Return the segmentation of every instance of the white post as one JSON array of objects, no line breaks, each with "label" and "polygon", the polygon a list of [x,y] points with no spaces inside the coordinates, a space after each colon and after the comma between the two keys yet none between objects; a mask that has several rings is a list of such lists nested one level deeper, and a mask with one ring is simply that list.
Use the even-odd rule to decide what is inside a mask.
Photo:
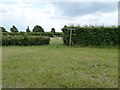
[{"label": "white post", "polygon": [[71,40],[72,36],[72,29],[70,29],[70,37],[69,46],[73,45],[72,44]]}]

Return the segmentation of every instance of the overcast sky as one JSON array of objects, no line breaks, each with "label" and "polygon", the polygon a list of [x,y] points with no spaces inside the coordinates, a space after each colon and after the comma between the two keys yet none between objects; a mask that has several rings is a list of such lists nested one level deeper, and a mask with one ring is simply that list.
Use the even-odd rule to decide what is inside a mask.
[{"label": "overcast sky", "polygon": [[117,25],[118,23],[118,0],[112,0],[114,1],[109,0],[105,0],[96,2],[95,0],[81,0],[83,1],[77,0],[63,0],[49,0],[49,2],[46,0],[47,1],[39,0],[1,0],[0,3],[0,26],[6,27],[7,31],[14,25],[20,30],[18,31],[25,31],[28,25],[29,26],[31,30],[32,30],[35,25],[39,25],[42,26],[45,31],[51,31],[51,28],[55,28],[58,32],[60,31],[61,33],[61,28],[65,25],[69,25],[73,24],[78,25],[103,25],[101,24],[108,25]]}]

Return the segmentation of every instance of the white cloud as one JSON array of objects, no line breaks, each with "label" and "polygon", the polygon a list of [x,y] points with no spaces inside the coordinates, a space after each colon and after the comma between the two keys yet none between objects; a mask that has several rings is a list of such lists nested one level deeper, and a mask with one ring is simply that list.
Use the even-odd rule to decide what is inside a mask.
[{"label": "white cloud", "polygon": [[98,13],[89,14],[84,16],[80,16],[76,17],[74,21],[76,22],[74,23],[79,23],[81,25],[90,25],[88,24],[95,25],[103,25],[101,24],[108,25],[117,25],[118,23],[118,12],[116,11],[114,12],[107,13],[103,13],[97,12]]},{"label": "white cloud", "polygon": [[57,8],[52,4],[49,2],[44,2],[43,0],[43,3],[38,0],[13,0],[14,3],[8,4],[4,2],[5,3],[0,3],[0,16],[2,20],[1,20],[0,25],[4,26],[9,32],[9,28],[13,25],[15,25],[21,31],[25,31],[26,27],[29,26],[31,30],[37,24],[43,27],[45,31],[50,31],[50,29],[54,27],[57,31],[61,31],[61,28],[65,25],[67,24],[68,25],[72,23],[75,24],[94,24],[103,24],[112,25],[117,24],[118,16],[117,11],[110,13],[96,13],[90,14],[83,16],[74,17],[62,16],[62,12],[63,14],[64,12]]},{"label": "white cloud", "polygon": [[[2,16],[2,20],[3,24],[2,22],[1,25],[6,24],[10,24],[6,26],[10,26],[10,25],[12,26],[14,24],[18,26],[18,28],[24,27],[24,31],[26,27],[26,25],[32,26],[31,27],[32,30],[33,26],[37,24],[43,26],[45,29],[46,30],[48,31],[48,29],[51,29],[49,25],[49,22],[51,26],[51,22],[54,23],[51,21],[51,17],[53,17],[57,15],[60,15],[60,13],[55,13],[57,12],[53,5],[49,3],[46,3],[46,7],[45,5],[44,9],[40,8],[32,7],[33,6],[29,7],[26,7],[25,3],[21,2],[18,1],[20,0],[18,0],[17,4],[11,5],[13,6],[7,6],[5,3],[4,5],[2,4],[0,5],[1,7],[0,13],[1,13],[0,15]],[[4,11],[6,12],[1,12]]]}]

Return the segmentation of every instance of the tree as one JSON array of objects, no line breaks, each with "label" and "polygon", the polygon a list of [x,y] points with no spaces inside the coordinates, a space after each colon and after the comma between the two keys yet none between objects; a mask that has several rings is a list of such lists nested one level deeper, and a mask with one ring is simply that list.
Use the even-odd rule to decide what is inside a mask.
[{"label": "tree", "polygon": [[29,28],[29,26],[27,26],[26,32],[31,32]]},{"label": "tree", "polygon": [[51,31],[55,36],[55,29],[53,28],[52,27]]},{"label": "tree", "polygon": [[37,25],[33,28],[33,32],[44,32],[44,30],[41,26]]},{"label": "tree", "polygon": [[5,32],[7,32],[5,28],[4,27],[0,27],[0,31]]},{"label": "tree", "polygon": [[13,25],[11,29],[10,27],[10,31],[13,32],[18,32],[18,29]]},{"label": "tree", "polygon": [[68,26],[66,25],[61,29],[64,33],[68,31],[67,30]]}]

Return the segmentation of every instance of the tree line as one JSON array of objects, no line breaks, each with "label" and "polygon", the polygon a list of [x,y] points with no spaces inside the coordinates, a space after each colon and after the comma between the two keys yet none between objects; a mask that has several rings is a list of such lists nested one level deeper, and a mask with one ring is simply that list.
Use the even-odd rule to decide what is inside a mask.
[{"label": "tree line", "polygon": [[[36,40],[36,45],[38,45],[38,43],[37,41],[39,37],[39,44],[42,43],[42,44],[47,43],[49,43],[49,39],[54,36],[63,37],[64,44],[67,45],[72,45],[89,46],[118,46],[119,44],[119,40],[120,26],[73,26],[75,25],[69,26],[65,25],[61,30],[63,31],[61,32],[56,33],[54,28],[51,29],[51,32],[45,32],[43,28],[42,27],[38,25],[34,26],[34,27],[31,32],[28,26],[25,32],[19,32],[17,28],[13,25],[10,29],[11,32],[7,32],[4,27],[1,27],[2,33],[2,38],[4,42],[4,45],[29,45],[30,42],[32,46],[34,40],[35,42]],[[48,38],[44,43],[45,38],[44,37],[48,37]],[[19,40],[22,42],[17,42]],[[13,41],[17,43],[12,43]],[[40,37],[43,37],[43,38],[40,39]],[[9,39],[11,39],[11,43],[10,41]],[[26,42],[25,44],[23,43]],[[26,44],[27,43],[29,44]]]},{"label": "tree line", "polygon": [[35,27],[31,30],[30,31],[29,26],[27,26],[26,31],[19,31],[17,27],[14,25],[10,28],[10,32],[7,31],[4,27],[0,27],[0,31],[2,31],[2,35],[24,35],[25,34],[37,36],[43,36],[54,37],[52,36],[62,37],[63,33],[61,32],[56,32],[55,28],[51,28],[51,31],[49,32],[45,32],[43,28],[42,27],[38,25],[34,26]]},{"label": "tree line", "polygon": [[[33,27],[35,28],[32,29],[32,31],[29,29],[29,26],[27,26],[26,32],[40,32],[45,32],[43,28],[41,26],[37,25]],[[11,33],[12,32],[19,32],[18,28],[14,25],[10,28]],[[4,32],[8,32],[4,27],[0,27],[1,31]],[[51,31],[54,35],[56,32],[54,28],[51,28]]]}]

